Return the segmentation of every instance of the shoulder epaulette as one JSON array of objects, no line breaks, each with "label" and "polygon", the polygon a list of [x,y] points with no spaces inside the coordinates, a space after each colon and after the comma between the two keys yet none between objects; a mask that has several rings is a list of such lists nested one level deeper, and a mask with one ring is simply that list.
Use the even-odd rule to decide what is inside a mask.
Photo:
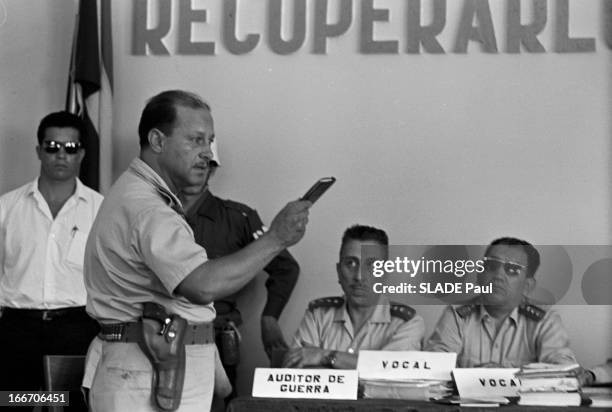
[{"label": "shoulder epaulette", "polygon": [[405,321],[409,321],[415,316],[416,312],[412,307],[405,305],[393,302],[391,302],[390,311],[391,316],[400,318]]},{"label": "shoulder epaulette", "polygon": [[456,313],[462,318],[465,318],[471,314],[477,309],[478,305],[474,303],[470,304],[463,305],[455,309]]},{"label": "shoulder epaulette", "polygon": [[223,201],[226,207],[233,210],[237,211],[243,215],[243,216],[247,217],[249,213],[251,213],[252,209],[248,206],[244,204],[231,200],[226,200],[224,199]]},{"label": "shoulder epaulette", "polygon": [[312,311],[317,308],[326,308],[337,307],[335,308],[341,307],[344,303],[344,299],[341,297],[326,297],[322,298],[316,299],[310,302],[308,309]]},{"label": "shoulder epaulette", "polygon": [[532,304],[521,304],[519,307],[519,313],[525,316],[529,319],[536,321],[542,320],[546,313],[546,310]]}]

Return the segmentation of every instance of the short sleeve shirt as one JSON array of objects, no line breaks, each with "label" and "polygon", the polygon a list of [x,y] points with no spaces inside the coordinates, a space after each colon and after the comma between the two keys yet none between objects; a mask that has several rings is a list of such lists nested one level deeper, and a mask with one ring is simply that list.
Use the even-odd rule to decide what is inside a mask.
[{"label": "short sleeve shirt", "polygon": [[450,352],[458,353],[457,363],[458,367],[474,367],[482,364],[496,363],[506,367],[519,367],[530,362],[540,362],[558,364],[576,363],[575,357],[569,346],[569,339],[558,314],[553,311],[545,311],[532,306],[515,308],[496,331],[495,321],[487,312],[483,305],[465,305],[461,307],[448,306],[444,311],[424,350]]},{"label": "short sleeve shirt", "polygon": [[328,298],[338,300],[336,305],[332,301],[330,305],[308,309],[293,339],[292,347],[299,347],[310,345],[325,349],[342,351],[352,353],[357,353],[361,350],[421,350],[424,331],[424,322],[421,316],[415,315],[409,319],[391,315],[391,305],[385,298],[376,306],[369,320],[358,331],[354,330],[346,305],[343,298]]},{"label": "short sleeve shirt", "polygon": [[195,243],[192,231],[182,214],[181,204],[160,176],[141,159],[136,158],[113,186],[101,206],[88,238],[85,253],[85,284],[88,292],[87,307],[88,313],[102,323],[124,322],[137,320],[142,315],[142,303],[151,301],[160,304],[171,313],[179,314],[192,323],[208,322],[214,319],[215,313],[213,305],[197,305],[174,293],[177,286],[195,269],[207,260],[205,249]]}]

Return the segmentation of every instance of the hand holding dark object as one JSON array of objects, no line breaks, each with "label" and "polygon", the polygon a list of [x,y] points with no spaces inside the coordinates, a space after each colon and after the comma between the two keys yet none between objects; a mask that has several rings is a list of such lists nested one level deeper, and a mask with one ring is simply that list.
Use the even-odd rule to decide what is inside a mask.
[{"label": "hand holding dark object", "polygon": [[311,202],[298,200],[290,202],[276,215],[271,224],[268,234],[273,237],[285,248],[296,244],[303,236],[305,232],[305,228],[308,221],[308,210],[312,204]]},{"label": "hand holding dark object", "polygon": [[264,349],[269,359],[272,360],[272,352],[275,350],[283,350],[289,348],[285,340],[277,319],[271,316],[262,316],[261,321],[261,332]]}]

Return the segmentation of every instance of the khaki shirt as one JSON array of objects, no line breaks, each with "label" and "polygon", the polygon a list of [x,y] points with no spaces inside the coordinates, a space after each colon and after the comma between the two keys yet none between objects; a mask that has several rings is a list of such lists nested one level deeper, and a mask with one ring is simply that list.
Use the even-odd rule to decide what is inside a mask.
[{"label": "khaki shirt", "polygon": [[488,363],[496,363],[506,367],[519,367],[530,362],[541,362],[557,364],[577,363],[576,359],[569,345],[569,339],[558,314],[553,311],[546,312],[536,306],[524,304],[513,310],[505,320],[496,335],[495,321],[487,312],[484,306],[476,304],[457,307],[448,306],[444,311],[425,347],[427,351],[454,352],[458,354],[457,367],[473,367]]},{"label": "khaki shirt", "polygon": [[359,331],[355,331],[350,318],[343,297],[317,299],[311,303],[293,339],[292,347],[299,347],[310,345],[325,349],[335,350],[357,354],[359,350],[421,350],[424,333],[424,322],[421,316],[414,315],[414,310],[404,305],[392,305],[384,298],[376,307],[370,318]]},{"label": "khaki shirt", "polygon": [[157,173],[140,159],[136,158],[114,184],[101,206],[88,238],[85,253],[85,285],[88,293],[87,310],[92,317],[103,323],[135,321],[142,315],[142,303],[150,301],[161,304],[171,313],[179,314],[192,323],[208,322],[214,319],[215,313],[213,305],[194,305],[183,297],[174,294],[175,288],[195,269],[207,260],[205,249],[195,243],[193,232],[180,212],[182,208],[180,202]]}]

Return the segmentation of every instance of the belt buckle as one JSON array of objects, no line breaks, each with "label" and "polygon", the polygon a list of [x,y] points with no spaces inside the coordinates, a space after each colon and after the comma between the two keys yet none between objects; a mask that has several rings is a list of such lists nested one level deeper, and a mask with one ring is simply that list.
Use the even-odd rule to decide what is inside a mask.
[{"label": "belt buckle", "polygon": [[45,309],[42,313],[42,320],[44,321],[48,321],[52,319],[52,317],[50,311],[46,310]]}]

